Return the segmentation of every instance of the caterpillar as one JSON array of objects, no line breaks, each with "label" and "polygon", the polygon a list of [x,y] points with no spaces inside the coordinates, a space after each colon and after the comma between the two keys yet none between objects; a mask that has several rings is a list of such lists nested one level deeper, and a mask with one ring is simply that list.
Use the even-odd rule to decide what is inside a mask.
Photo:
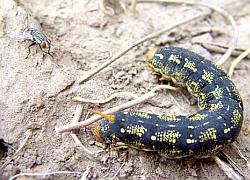
[{"label": "caterpillar", "polygon": [[186,49],[175,47],[165,47],[152,51],[148,51],[146,60],[147,66],[152,70],[162,76],[162,79],[171,80],[176,84],[187,88],[190,93],[197,98],[200,110],[195,114],[188,116],[171,116],[151,114],[144,112],[117,112],[112,115],[107,115],[93,110],[91,111],[104,117],[92,130],[97,141],[101,143],[120,145],[124,144],[148,151],[155,151],[168,158],[179,158],[191,156],[198,158],[204,158],[216,155],[219,152],[226,146],[231,143],[236,139],[240,132],[243,120],[243,103],[239,93],[236,87],[223,70],[222,70],[210,61],[199,55]]}]

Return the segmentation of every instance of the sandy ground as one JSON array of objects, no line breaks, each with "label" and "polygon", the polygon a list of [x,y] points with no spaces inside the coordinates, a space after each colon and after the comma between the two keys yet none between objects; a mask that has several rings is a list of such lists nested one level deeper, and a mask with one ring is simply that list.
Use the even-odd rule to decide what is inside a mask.
[{"label": "sandy ground", "polygon": [[[229,23],[219,13],[212,13],[207,17],[182,26],[144,43],[131,50],[117,61],[87,81],[80,85],[77,82],[82,75],[105,62],[110,55],[114,54],[145,35],[161,29],[170,23],[180,21],[186,17],[190,17],[198,13],[207,11],[209,9],[196,6],[161,4],[163,3],[139,3],[134,14],[129,7],[126,12],[117,4],[109,4],[115,9],[115,14],[111,16],[104,13],[98,7],[98,1],[64,0],[44,1],[26,0],[1,0],[0,5],[0,42],[1,46],[0,77],[1,86],[0,91],[0,137],[10,144],[13,148],[17,149],[25,138],[25,133],[30,127],[34,132],[25,146],[1,172],[0,179],[10,177],[18,173],[29,172],[76,171],[84,172],[89,166],[90,170],[87,177],[93,179],[108,179],[113,177],[121,166],[122,167],[116,177],[127,179],[213,179],[227,179],[226,175],[211,158],[199,160],[191,159],[168,160],[156,154],[132,149],[116,151],[108,148],[101,153],[101,162],[96,162],[87,158],[85,153],[78,147],[67,133],[57,134],[54,129],[59,126],[70,122],[77,104],[71,100],[72,97],[79,96],[95,99],[101,99],[115,92],[126,91],[138,94],[143,94],[159,83],[158,78],[149,71],[145,64],[145,54],[151,46],[165,46],[172,45],[184,47],[190,49],[200,49],[203,55],[216,62],[222,56],[221,52],[200,46],[197,42],[206,43],[213,43],[227,46],[231,39],[224,33],[230,33],[232,29]],[[194,100],[187,92],[173,92],[164,91],[147,103],[141,104],[131,109],[160,114],[189,114],[198,110]],[[244,134],[245,128],[250,122],[249,117],[250,85],[248,81],[250,70],[250,63],[249,58],[242,61],[237,67],[232,78],[239,90],[245,105],[245,120],[241,135],[236,143],[243,155],[249,160],[250,156],[250,140]],[[250,47],[250,1],[244,0],[231,2],[224,0],[216,2],[221,5],[235,18],[239,32],[237,44],[238,51],[234,51],[234,55]],[[27,18],[36,17],[41,21],[44,32],[52,42],[52,50],[53,58],[43,53],[35,46],[31,48],[31,53],[27,59],[29,41],[18,41],[6,35],[15,32],[22,32],[27,26]],[[246,163],[238,154],[237,150],[231,146],[224,150],[233,160],[244,175],[245,179],[250,179],[250,175]],[[84,145],[94,153],[102,148],[95,145],[94,135],[90,131],[91,127],[79,130],[79,136]],[[121,98],[102,105],[84,104],[85,108],[93,107],[99,110],[104,110],[127,101],[129,98]],[[79,179],[82,175],[60,175],[51,177],[55,179]],[[222,67],[226,71],[235,57],[231,57]],[[9,148],[8,156],[14,155],[14,150]],[[1,159],[0,164],[5,163],[6,157]],[[182,108],[177,105],[175,101],[177,101]]]}]

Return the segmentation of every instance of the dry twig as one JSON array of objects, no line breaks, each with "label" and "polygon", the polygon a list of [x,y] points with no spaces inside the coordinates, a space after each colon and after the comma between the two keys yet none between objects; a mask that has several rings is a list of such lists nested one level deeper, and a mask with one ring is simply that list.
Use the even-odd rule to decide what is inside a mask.
[{"label": "dry twig", "polygon": [[74,101],[76,101],[88,103],[103,104],[108,102],[114,99],[115,98],[125,96],[127,97],[128,96],[135,98],[138,98],[138,96],[130,92],[117,92],[119,93],[115,93],[110,96],[107,98],[99,100],[88,99],[80,97],[75,97],[71,99]]},{"label": "dry twig", "polygon": [[114,176],[113,175],[112,180],[114,180],[123,167],[126,163],[125,160],[122,165],[120,167],[116,172]]},{"label": "dry twig", "polygon": [[234,161],[231,157],[229,157],[231,156],[226,153],[222,151],[222,153],[221,153],[227,161],[238,173],[244,177],[244,172],[242,170]]},{"label": "dry twig", "polygon": [[248,49],[238,56],[232,63],[229,69],[228,76],[231,77],[232,77],[233,72],[237,64],[243,59],[247,56],[248,56],[249,53],[250,55],[250,48],[248,48]]},{"label": "dry twig", "polygon": [[13,160],[24,147],[28,141],[31,137],[32,135],[32,129],[28,129],[25,133],[25,138],[22,143],[21,143],[19,147],[16,151],[12,157],[7,157],[6,161],[5,162],[0,168],[0,172]]},{"label": "dry twig", "polygon": [[88,180],[88,178],[87,177],[90,171],[91,167],[87,166],[87,167],[86,171],[85,171],[80,179],[81,180]]},{"label": "dry twig", "polygon": [[245,134],[245,135],[249,135],[250,131],[250,123],[246,129]]},{"label": "dry twig", "polygon": [[[139,104],[148,100],[153,97],[158,93],[155,92],[161,89],[167,89],[177,91],[175,90],[180,90],[180,88],[174,87],[167,85],[158,85],[149,92],[134,100],[129,101],[125,103],[109,109],[102,113],[109,114],[126,109],[135,105]],[[89,125],[95,122],[102,117],[98,115],[95,115],[85,121],[74,123],[55,128],[55,131],[60,133],[73,130],[74,129],[78,129]]]},{"label": "dry twig", "polygon": [[217,63],[218,66],[221,66],[230,56],[236,45],[237,38],[238,34],[237,27],[236,23],[233,17],[233,16],[223,9],[210,3],[209,4],[207,3],[194,1],[176,0],[137,0],[137,2],[162,2],[178,4],[182,4],[195,5],[207,7],[215,11],[225,17],[231,24],[233,29],[231,37],[231,42],[229,47],[225,54],[223,55]]},{"label": "dry twig", "polygon": [[65,174],[82,174],[82,172],[70,171],[55,171],[55,172],[39,173],[21,173],[11,177],[10,179],[9,177],[9,180],[13,180],[17,178],[17,177],[24,176],[32,176],[30,177],[37,176],[46,176],[60,174],[58,175]]},{"label": "dry twig", "polygon": [[79,83],[80,84],[84,82],[86,80],[102,70],[109,65],[114,62],[119,58],[128,52],[128,51],[142,43],[146,41],[156,37],[164,33],[177,27],[188,23],[202,17],[206,16],[211,13],[209,12],[210,13],[205,12],[207,13],[202,13],[192,17],[187,18],[177,23],[173,24],[172,24],[161,30],[153,33],[142,38],[136,41],[130,45],[126,48],[120,51],[111,58],[101,65],[91,71],[86,73],[83,77],[80,78]]},{"label": "dry twig", "polygon": [[[197,40],[191,42],[198,44],[199,44],[210,51],[211,52],[215,52],[217,53],[224,54],[229,47],[228,45],[219,43],[211,42],[204,42]],[[247,49],[236,47],[238,48],[235,48],[231,55],[235,57],[240,55],[240,54],[246,50]],[[248,55],[247,58],[250,59],[250,55]]]},{"label": "dry twig", "polygon": [[[83,145],[75,133],[76,132],[71,132],[71,134],[70,134],[76,144],[80,147],[81,147],[81,151],[82,149],[89,159],[90,158],[92,160],[97,160],[93,157],[95,157],[95,153],[92,152]],[[78,104],[75,111],[72,121],[72,123],[76,123],[78,122],[80,118],[84,108],[82,104]]]},{"label": "dry twig", "polygon": [[215,156],[213,157],[216,163],[225,173],[229,179],[243,180],[242,179],[242,177],[238,175],[235,171],[221,160],[220,159],[219,157]]},{"label": "dry twig", "polygon": [[247,159],[241,152],[237,145],[234,143],[233,144],[233,145],[237,150],[240,157],[245,160],[245,161],[247,165],[249,171],[250,169],[250,164]]}]

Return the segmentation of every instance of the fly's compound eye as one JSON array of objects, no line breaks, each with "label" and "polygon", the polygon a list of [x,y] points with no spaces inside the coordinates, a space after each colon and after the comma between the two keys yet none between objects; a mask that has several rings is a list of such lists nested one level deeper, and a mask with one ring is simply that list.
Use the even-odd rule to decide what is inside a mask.
[{"label": "fly's compound eye", "polygon": [[45,41],[44,40],[41,44],[42,49],[46,49],[47,47],[47,45]]}]

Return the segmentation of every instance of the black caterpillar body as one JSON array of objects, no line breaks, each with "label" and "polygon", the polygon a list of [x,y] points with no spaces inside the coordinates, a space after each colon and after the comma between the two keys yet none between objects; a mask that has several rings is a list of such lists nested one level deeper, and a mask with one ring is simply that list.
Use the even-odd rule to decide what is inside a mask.
[{"label": "black caterpillar body", "polygon": [[191,156],[199,158],[209,157],[214,155],[236,139],[240,132],[243,120],[243,104],[237,88],[225,73],[210,61],[199,55],[182,48],[173,47],[159,48],[147,61],[147,65],[154,71],[160,74],[164,79],[171,80],[178,85],[187,87],[189,92],[198,98],[198,103],[201,110],[190,116],[160,116],[143,112],[118,112],[113,115],[113,121],[109,121],[104,118],[93,130],[98,142],[130,145],[145,150],[156,151],[160,154],[169,158],[177,158]]}]

